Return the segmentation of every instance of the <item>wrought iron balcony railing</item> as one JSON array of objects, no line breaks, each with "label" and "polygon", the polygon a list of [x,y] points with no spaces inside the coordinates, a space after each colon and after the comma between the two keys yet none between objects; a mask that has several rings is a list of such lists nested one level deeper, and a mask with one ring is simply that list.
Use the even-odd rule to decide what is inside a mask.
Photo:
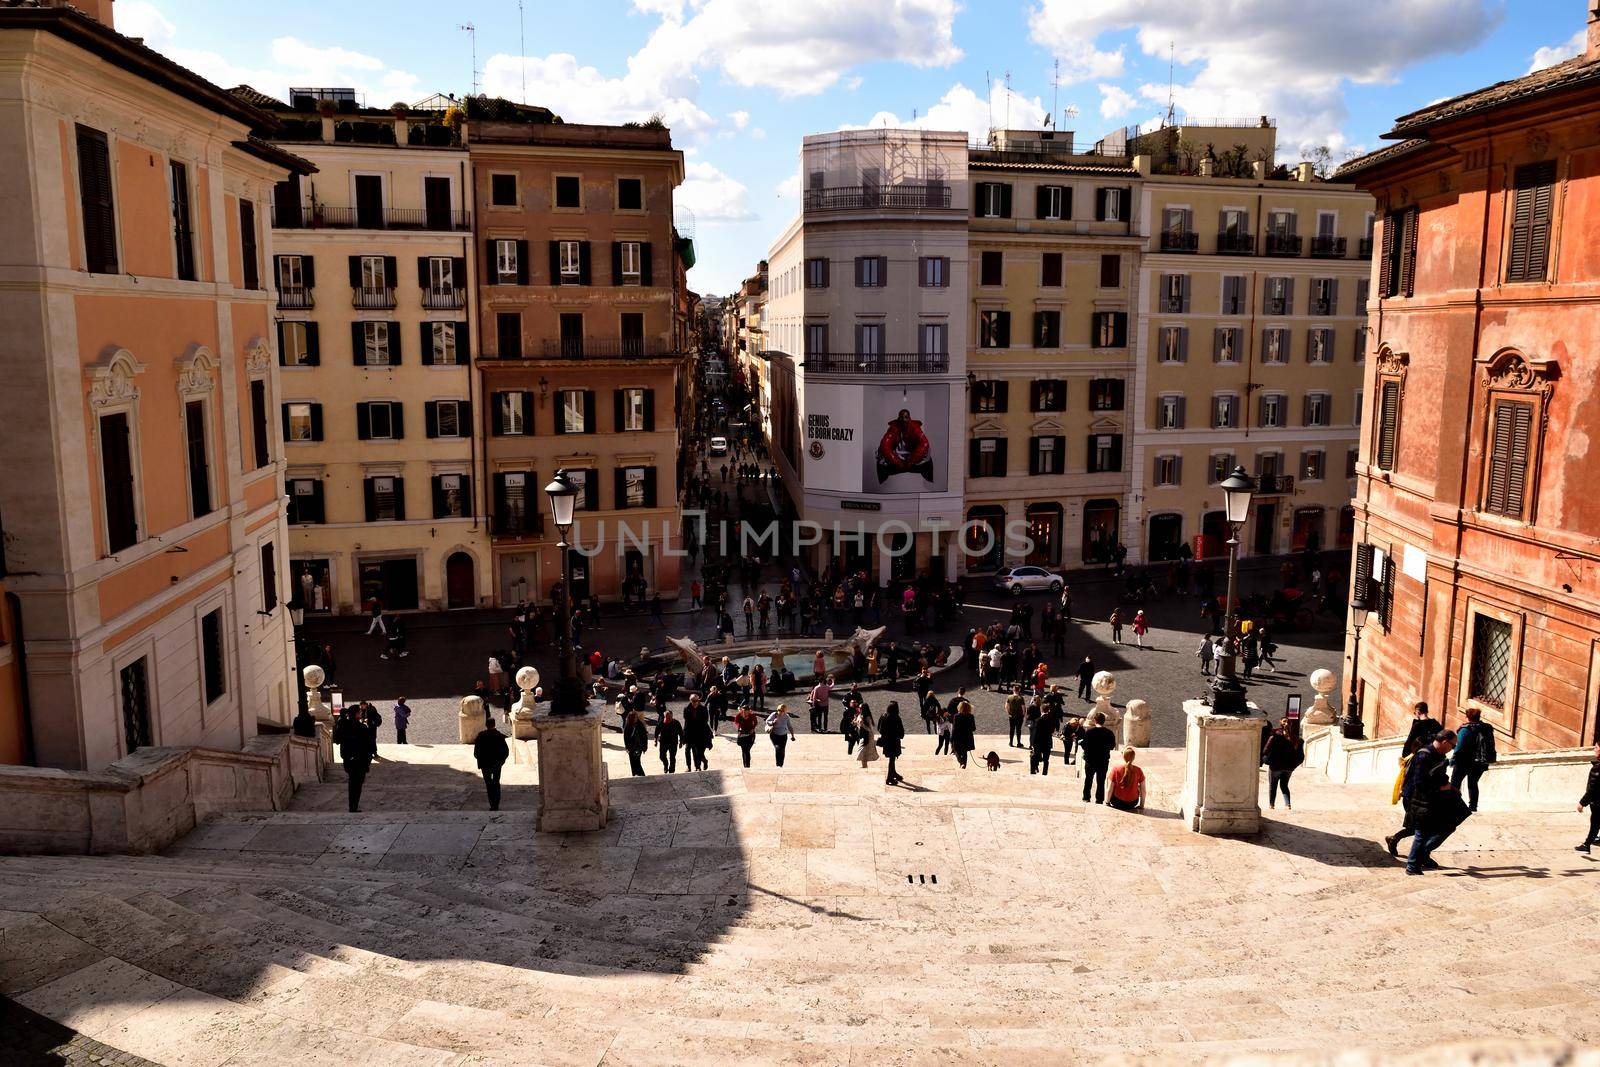
[{"label": "wrought iron balcony railing", "polygon": [[1198,251],[1198,234],[1194,232],[1163,231],[1160,236],[1160,249],[1164,252],[1194,253]]},{"label": "wrought iron balcony railing", "polygon": [[812,373],[915,374],[939,374],[948,372],[949,358],[948,353],[813,353],[805,356],[803,366]]},{"label": "wrought iron balcony railing", "polygon": [[352,304],[355,309],[371,310],[380,309],[394,309],[396,305],[394,288],[389,286],[377,287],[362,286],[352,288]]},{"label": "wrought iron balcony railing", "polygon": [[356,229],[434,231],[466,231],[471,229],[470,212],[459,210],[442,210],[365,207],[337,207],[317,202],[307,205],[298,205],[280,212],[278,204],[273,206],[273,227],[283,229]]},{"label": "wrought iron balcony railing", "polygon": [[1251,255],[1255,254],[1255,246],[1254,235],[1247,233],[1222,231],[1217,234],[1217,253],[1222,254]]},{"label": "wrought iron balcony railing", "polygon": [[1302,247],[1302,239],[1299,235],[1278,233],[1268,233],[1266,243],[1266,254],[1270,256],[1300,256]]},{"label": "wrought iron balcony railing", "polygon": [[1256,478],[1257,486],[1256,495],[1286,495],[1294,493],[1295,477],[1286,475],[1261,475]]},{"label": "wrought iron balcony railing", "polygon": [[1316,258],[1345,258],[1347,254],[1347,239],[1342,237],[1317,236],[1312,240],[1311,255]]},{"label": "wrought iron balcony railing", "polygon": [[282,288],[278,289],[277,306],[282,309],[310,309],[314,307],[314,299],[312,291],[308,288],[302,287]]},{"label": "wrought iron balcony railing", "polygon": [[888,186],[873,186],[867,185],[807,189],[804,195],[804,210],[808,212],[850,210],[901,209],[917,210],[924,209],[947,208],[951,206],[951,188],[942,184],[899,184]]},{"label": "wrought iron balcony railing", "polygon": [[460,309],[466,306],[466,291],[462,288],[440,288],[425,287],[422,292],[422,305],[425,309],[436,310],[445,310]]}]

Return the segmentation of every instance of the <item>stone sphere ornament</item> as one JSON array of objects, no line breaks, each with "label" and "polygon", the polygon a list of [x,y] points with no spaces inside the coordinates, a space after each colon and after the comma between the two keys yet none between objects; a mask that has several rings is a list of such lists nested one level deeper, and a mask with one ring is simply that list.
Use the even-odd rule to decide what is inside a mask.
[{"label": "stone sphere ornament", "polygon": [[541,677],[539,671],[531,665],[522,667],[516,672],[515,679],[519,689],[525,692],[533,690],[539,686]]},{"label": "stone sphere ornament", "polygon": [[1109,698],[1116,688],[1116,678],[1114,672],[1102,670],[1096,673],[1093,677],[1091,685],[1095,693],[1104,698]]},{"label": "stone sphere ornament", "polygon": [[316,689],[321,687],[326,678],[326,672],[320,665],[312,664],[304,668],[302,675],[305,687],[309,689]]}]

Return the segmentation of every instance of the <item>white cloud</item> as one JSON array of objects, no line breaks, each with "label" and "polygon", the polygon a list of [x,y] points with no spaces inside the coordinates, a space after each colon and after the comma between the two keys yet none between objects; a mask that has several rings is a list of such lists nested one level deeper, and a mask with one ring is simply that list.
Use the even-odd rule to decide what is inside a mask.
[{"label": "white cloud", "polygon": [[1572,37],[1558,45],[1541,47],[1534,54],[1528,73],[1532,73],[1573,57],[1585,51],[1586,43],[1586,29],[1579,29]]},{"label": "white cloud", "polygon": [[750,207],[747,187],[709,163],[692,159],[685,162],[685,180],[674,193],[674,206],[689,209],[698,223],[735,222],[752,220],[758,216]]},{"label": "white cloud", "polygon": [[1101,96],[1100,114],[1104,119],[1114,121],[1125,116],[1138,106],[1138,98],[1115,84],[1102,84],[1098,86]]},{"label": "white cloud", "polygon": [[[1114,54],[1097,50],[1104,34],[1132,31],[1143,54],[1164,59],[1173,45],[1177,63],[1193,70],[1191,81],[1173,88],[1177,104],[1192,116],[1250,118],[1264,114],[1278,118],[1286,145],[1327,144],[1337,152],[1345,146],[1343,128],[1349,117],[1344,95],[1344,85],[1391,83],[1402,69],[1433,56],[1467,50],[1482,41],[1500,21],[1501,9],[1485,0],[1411,0],[1400,19],[1388,0],[1347,0],[1338,4],[1300,5],[1287,14],[1281,0],[1232,0],[1228,3],[1198,4],[1190,0],[1040,0],[1029,21],[1034,41],[1057,53],[1074,72]],[[1168,87],[1145,85],[1138,96],[1165,105]]]},{"label": "white cloud", "polygon": [[633,7],[639,13],[656,15],[675,21],[681,21],[684,7],[683,0],[633,0]]},{"label": "white cloud", "polygon": [[145,45],[161,51],[172,42],[176,27],[149,0],[122,0],[116,7],[114,15],[116,28],[119,32],[131,37],[143,38]]},{"label": "white cloud", "polygon": [[547,107],[571,122],[610,124],[645,120],[658,113],[678,133],[695,133],[715,127],[717,121],[692,100],[695,84],[675,87],[687,92],[673,92],[674,87],[631,69],[623,77],[609,77],[593,66],[582,65],[575,56],[563,52],[541,57],[521,57],[499,52],[486,60],[483,69],[483,91],[518,101],[526,84],[526,102]]},{"label": "white cloud", "polygon": [[1014,92],[999,83],[993,85],[988,103],[973,90],[958,82],[934,105],[913,119],[902,119],[892,112],[880,111],[862,125],[842,125],[840,129],[879,128],[913,128],[940,131],[965,131],[974,139],[982,139],[990,127],[1028,129],[1041,127],[1048,112],[1038,97],[1028,98]]},{"label": "white cloud", "polygon": [[776,186],[775,192],[778,199],[792,200],[798,198],[801,190],[801,179],[799,174],[795,173],[787,177]]},{"label": "white cloud", "polygon": [[749,112],[744,110],[738,110],[729,114],[728,117],[734,128],[741,131],[747,127],[750,116]]}]

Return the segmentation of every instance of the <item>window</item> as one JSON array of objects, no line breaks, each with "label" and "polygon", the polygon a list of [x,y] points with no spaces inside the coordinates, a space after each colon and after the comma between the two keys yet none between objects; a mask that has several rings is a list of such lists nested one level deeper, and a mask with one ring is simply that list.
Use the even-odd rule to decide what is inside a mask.
[{"label": "window", "polygon": [[299,255],[280,255],[276,257],[277,271],[277,285],[280,292],[301,293],[307,288],[306,268],[307,258]]},{"label": "window", "polygon": [[567,478],[577,491],[574,506],[576,511],[598,511],[598,491],[599,483],[594,470],[585,468],[567,468]]},{"label": "window", "polygon": [[980,312],[980,348],[1006,348],[1010,346],[1009,320],[1010,316],[1008,311],[986,310]]},{"label": "window", "polygon": [[1305,395],[1303,403],[1303,425],[1307,427],[1325,427],[1331,425],[1331,395],[1324,392],[1312,392]]},{"label": "window", "polygon": [[1356,281],[1356,313],[1363,316],[1367,314],[1370,288],[1370,278],[1361,278]]},{"label": "window", "polygon": [[1064,449],[1064,438],[1059,436],[1036,436],[1030,439],[1030,474],[1039,475],[1058,475],[1064,473],[1065,462]]},{"label": "window", "polygon": [[507,239],[493,240],[495,256],[495,275],[497,284],[521,284],[521,268],[520,249],[523,242]]},{"label": "window", "polygon": [[1159,339],[1159,361],[1165,363],[1184,363],[1187,358],[1187,328],[1182,326],[1167,326],[1161,328]]},{"label": "window", "polygon": [[805,355],[822,355],[829,353],[829,336],[828,325],[824,323],[813,323],[805,325]]},{"label": "window", "polygon": [[521,313],[517,312],[501,312],[496,314],[497,355],[501,359],[521,358],[523,354]]},{"label": "window", "polygon": [[1323,450],[1302,450],[1300,465],[1300,478],[1304,480],[1319,481],[1323,479],[1325,475],[1326,454]]},{"label": "window", "polygon": [[636,178],[618,178],[616,187],[617,209],[635,211],[643,209],[642,179]]},{"label": "window", "polygon": [[1173,314],[1186,313],[1189,309],[1189,298],[1190,280],[1188,275],[1171,274],[1162,276],[1159,300],[1159,310],[1164,313]]},{"label": "window", "polygon": [[1242,209],[1232,208],[1221,210],[1219,214],[1219,251],[1240,251],[1249,250],[1250,237],[1248,212]]},{"label": "window", "polygon": [[1293,278],[1279,276],[1267,278],[1264,285],[1263,313],[1271,315],[1293,315]]},{"label": "window", "polygon": [[1352,417],[1351,424],[1355,426],[1360,426],[1364,407],[1364,394],[1362,390],[1358,389],[1353,392],[1353,398]]},{"label": "window", "polygon": [[1118,288],[1121,284],[1121,254],[1108,254],[1101,254],[1099,288]]},{"label": "window", "polygon": [[1518,520],[1530,520],[1529,496],[1535,411],[1535,402],[1496,396],[1491,405],[1482,511]]},{"label": "window", "polygon": [[459,473],[435,475],[433,479],[433,510],[434,518],[467,518],[472,514],[469,487],[470,478]]},{"label": "window", "polygon": [[457,322],[425,322],[422,326],[425,344],[424,361],[425,365],[444,366],[456,366],[459,362],[458,342],[466,324]]},{"label": "window", "polygon": [[655,469],[651,467],[623,467],[616,472],[617,488],[617,499],[616,504],[619,509],[646,508],[655,507],[654,490]]},{"label": "window", "polygon": [[1512,627],[1510,623],[1489,615],[1478,613],[1473,617],[1472,644],[1468,691],[1469,698],[1499,709],[1506,707],[1511,680],[1512,652]]},{"label": "window", "polygon": [[308,442],[320,440],[320,405],[305,403],[290,403],[284,405],[285,439],[291,442]]},{"label": "window", "polygon": [[887,258],[882,256],[865,256],[855,258],[856,276],[856,286],[866,288],[883,287],[886,283],[886,274]]},{"label": "window", "polygon": [[1176,455],[1158,455],[1154,462],[1153,483],[1157,486],[1178,486],[1181,481],[1181,457]]},{"label": "window", "polygon": [[1240,327],[1217,327],[1214,332],[1214,343],[1213,360],[1217,363],[1238,363],[1240,358],[1242,331]]},{"label": "window", "polygon": [[1381,470],[1390,471],[1394,469],[1399,426],[1401,385],[1397,379],[1380,380],[1375,445],[1376,466]]},{"label": "window", "polygon": [[1003,255],[1000,251],[990,250],[980,251],[980,285],[997,286],[1002,284]]},{"label": "window", "polygon": [[1357,468],[1359,460],[1359,448],[1349,448],[1347,454],[1345,476],[1348,478],[1354,478],[1357,474]]},{"label": "window", "polygon": [[1317,364],[1325,364],[1331,362],[1333,350],[1333,330],[1329,328],[1314,328],[1307,331],[1307,349],[1306,356],[1307,362]]},{"label": "window", "polygon": [[1119,222],[1124,220],[1124,201],[1128,190],[1118,187],[1097,188],[1096,205],[1096,221]]},{"label": "window", "polygon": [[885,326],[881,323],[865,323],[856,325],[856,351],[857,355],[876,356],[882,355],[885,350]]},{"label": "window", "polygon": [[1088,473],[1104,473],[1122,470],[1122,436],[1114,434],[1095,434],[1088,438]]},{"label": "window", "polygon": [[1389,213],[1385,216],[1383,242],[1379,272],[1379,295],[1385,298],[1413,296],[1414,290],[1418,213],[1415,207]]},{"label": "window", "polygon": [[241,256],[243,289],[255,290],[260,288],[259,265],[255,212],[254,202],[247,200],[241,200],[239,206],[239,219],[241,243]]},{"label": "window", "polygon": [[1005,183],[977,183],[976,188],[975,211],[979,218],[1011,218],[1012,186]]},{"label": "window", "polygon": [[403,521],[405,517],[403,479],[391,476],[376,476],[366,478],[364,483],[366,515],[366,522]]},{"label": "window", "polygon": [[169,164],[175,259],[175,277],[182,280],[193,280],[195,276],[194,254],[190,204],[190,195],[186,164],[172,159]]},{"label": "window", "polygon": [[564,389],[556,392],[555,429],[558,434],[582,434],[594,432],[595,428],[593,424],[594,394],[590,390]]},{"label": "window", "polygon": [[287,509],[288,513],[287,520],[289,524],[322,524],[325,520],[322,482],[315,478],[296,478],[287,480],[288,504]]},{"label": "window", "polygon": [[353,328],[358,339],[355,363],[361,366],[387,366],[399,363],[394,350],[395,330],[390,322],[354,322]]},{"label": "window", "polygon": [[[810,258],[805,261],[805,286],[809,289],[827,288],[829,284],[829,260],[822,258]],[[925,257],[922,263],[928,262]]]},{"label": "window", "polygon": [[1267,230],[1269,237],[1282,241],[1293,236],[1297,228],[1296,212],[1288,210],[1274,210],[1268,212]]},{"label": "window", "polygon": [[99,417],[102,477],[106,514],[107,553],[112,555],[136,543],[138,536],[133,448],[129,412],[116,412]]},{"label": "window", "polygon": [[271,541],[261,544],[259,552],[262,595],[262,611],[269,613],[277,607],[279,602],[279,594],[275,555],[275,545]]},{"label": "window", "polygon": [[1354,358],[1357,363],[1363,362],[1366,356],[1370,335],[1369,326],[1363,325],[1356,328],[1354,335]]},{"label": "window", "polygon": [[1005,438],[986,437],[974,439],[969,445],[969,477],[1004,477],[1006,473],[1006,448],[1007,442]]},{"label": "window", "polygon": [[1222,277],[1222,295],[1220,313],[1226,315],[1238,315],[1243,313],[1245,302],[1245,280],[1243,276],[1232,275]]},{"label": "window", "polygon": [[1119,411],[1124,409],[1125,383],[1122,379],[1110,378],[1091,379],[1089,386],[1089,410],[1094,411]]},{"label": "window", "polygon": [[1034,348],[1056,348],[1060,346],[1060,311],[1038,311],[1034,317]]},{"label": "window", "polygon": [[1125,312],[1098,312],[1093,315],[1092,322],[1093,336],[1092,343],[1094,347],[1125,347],[1127,342],[1127,316]]},{"label": "window", "polygon": [[249,384],[253,455],[253,469],[259,469],[270,463],[271,455],[267,417],[267,382],[263,379],[252,379]]},{"label": "window", "polygon": [[919,283],[922,287],[937,288],[944,288],[949,286],[949,257],[919,257]]},{"label": "window", "polygon": [[1236,465],[1235,456],[1231,453],[1215,453],[1211,455],[1208,473],[1208,484],[1217,484],[1223,481],[1229,476]]},{"label": "window", "polygon": [[622,416],[618,429],[624,431],[643,431],[647,429],[647,390],[640,388],[627,388],[619,391]]},{"label": "window", "polygon": [[386,302],[378,303],[373,301],[385,301],[394,282],[389,269],[390,257],[380,256],[352,256],[351,260],[352,268],[352,285],[359,290],[357,306],[390,306]]},{"label": "window", "polygon": [[529,507],[532,500],[529,489],[533,479],[528,472],[499,472],[494,475],[495,490],[493,530],[495,534],[518,535],[533,532],[536,527],[536,513]]},{"label": "window", "polygon": [[1041,267],[1041,279],[1040,283],[1042,287],[1061,287],[1063,283],[1063,254],[1058,252],[1047,252],[1042,254]]},{"label": "window", "polygon": [[518,203],[518,180],[516,174],[502,173],[490,175],[491,193],[491,205],[496,206],[504,206],[515,207]]},{"label": "window", "polygon": [[944,323],[921,323],[918,336],[919,344],[918,350],[919,354],[932,355],[948,355],[948,325]]},{"label": "window", "polygon": [[1258,424],[1261,428],[1280,428],[1286,425],[1286,416],[1285,412],[1287,398],[1283,394],[1271,393],[1266,393],[1261,396],[1259,403]]},{"label": "window", "polygon": [[1048,220],[1061,220],[1070,217],[1070,199],[1069,190],[1061,186],[1039,186],[1036,190],[1036,218]]},{"label": "window", "polygon": [[1067,383],[1060,379],[1041,379],[1033,382],[1031,388],[1031,410],[1035,412],[1059,412],[1067,410]]},{"label": "window", "polygon": [[576,176],[557,176],[555,180],[555,207],[577,209],[581,207],[581,179]]},{"label": "window", "polygon": [[208,514],[212,511],[209,457],[204,400],[190,400],[184,404],[185,431],[192,518],[198,518]]},{"label": "window", "polygon": [[123,723],[125,753],[130,754],[139,748],[150,746],[153,742],[146,658],[142,657],[119,670],[119,692]]},{"label": "window", "polygon": [[1175,430],[1185,428],[1185,396],[1177,394],[1169,394],[1158,397],[1158,430]]},{"label": "window", "polygon": [[1186,208],[1170,207],[1162,211],[1162,246],[1164,250],[1180,250],[1185,247],[1185,239],[1193,232],[1192,211]]},{"label": "window", "polygon": [[565,240],[558,242],[559,272],[562,284],[574,284],[582,278],[582,242]]},{"label": "window", "polygon": [[1008,382],[1003,380],[981,379],[972,384],[972,413],[1005,413],[1008,409]]},{"label": "window", "polygon": [[1239,399],[1237,394],[1218,394],[1213,397],[1212,418],[1212,428],[1237,428],[1239,424]]},{"label": "window", "polygon": [[115,213],[107,138],[103,132],[80,125],[76,129],[81,211],[83,224],[86,268],[89,273],[119,274]]},{"label": "window", "polygon": [[1544,281],[1547,275],[1551,233],[1553,195],[1557,169],[1554,160],[1516,167],[1514,174],[1514,197],[1509,248],[1505,275],[1508,282],[1527,282]]},{"label": "window", "polygon": [[403,440],[403,409],[401,403],[389,401],[376,401],[357,403],[357,438],[363,440]]},{"label": "window", "polygon": [[1311,298],[1309,311],[1311,315],[1330,316],[1338,313],[1337,279],[1329,278],[1314,278],[1311,283]]},{"label": "window", "polygon": [[1263,330],[1262,359],[1263,364],[1282,364],[1287,362],[1290,348],[1290,336],[1287,328],[1268,328]]},{"label": "window", "polygon": [[201,661],[205,699],[207,706],[225,695],[226,687],[221,608],[207,613],[201,619]]},{"label": "window", "polygon": [[470,432],[470,419],[467,402],[458,400],[427,401],[425,408],[426,436],[430,438],[456,438],[468,436]]}]

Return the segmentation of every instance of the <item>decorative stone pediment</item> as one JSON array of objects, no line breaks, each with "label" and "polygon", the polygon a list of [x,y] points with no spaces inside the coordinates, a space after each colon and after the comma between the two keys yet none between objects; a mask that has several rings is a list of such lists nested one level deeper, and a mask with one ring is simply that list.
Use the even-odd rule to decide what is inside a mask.
[{"label": "decorative stone pediment", "polygon": [[177,388],[180,396],[187,397],[206,394],[213,390],[215,382],[213,373],[218,363],[212,351],[204,345],[192,345],[185,356],[179,359],[176,366],[178,371]]},{"label": "decorative stone pediment", "polygon": [[256,336],[246,343],[244,350],[246,371],[251,375],[267,373],[271,366],[271,355],[270,346],[264,337]]},{"label": "decorative stone pediment", "polygon": [[1101,415],[1089,422],[1089,430],[1094,433],[1114,433],[1121,432],[1122,426],[1120,421],[1107,415]]},{"label": "decorative stone pediment", "polygon": [[1492,388],[1536,392],[1547,396],[1559,375],[1559,364],[1554,360],[1533,359],[1514,349],[1506,348],[1478,361],[1482,383]]},{"label": "decorative stone pediment", "polygon": [[89,401],[92,407],[99,408],[135,401],[139,398],[140,392],[134,379],[146,369],[145,365],[137,361],[128,350],[121,348],[109,349],[101,363],[86,368],[85,374],[89,382]]},{"label": "decorative stone pediment", "polygon": [[1000,422],[991,418],[984,418],[975,423],[971,429],[971,435],[976,436],[1004,436],[1004,429]]},{"label": "decorative stone pediment", "polygon": [[1409,368],[1409,355],[1405,353],[1396,353],[1385,343],[1379,347],[1376,357],[1377,373],[1398,376],[1403,381]]},{"label": "decorative stone pediment", "polygon": [[1061,434],[1064,428],[1061,422],[1054,418],[1042,418],[1034,422],[1031,427],[1031,432],[1038,436],[1057,435]]}]

